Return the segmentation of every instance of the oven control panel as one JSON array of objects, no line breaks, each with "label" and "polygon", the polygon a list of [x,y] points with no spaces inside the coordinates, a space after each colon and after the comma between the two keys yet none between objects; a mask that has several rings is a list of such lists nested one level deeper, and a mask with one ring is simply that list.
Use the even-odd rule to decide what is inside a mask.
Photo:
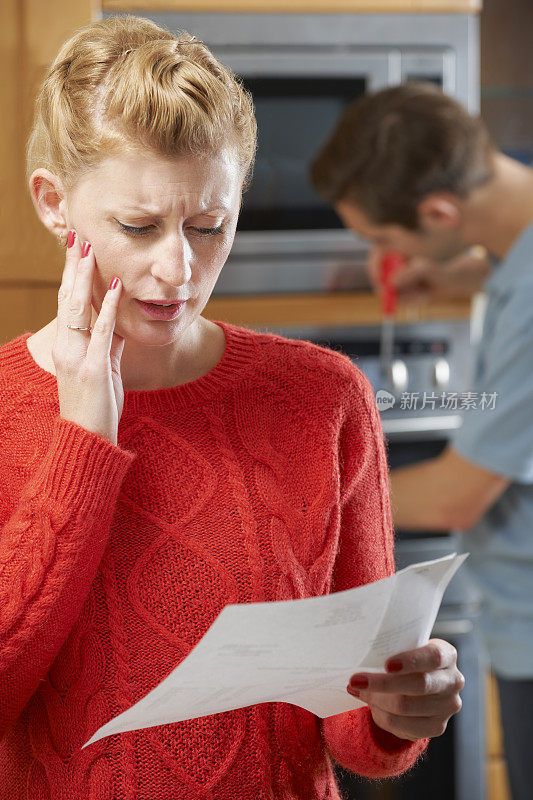
[{"label": "oven control panel", "polygon": [[384,430],[389,437],[426,438],[431,435],[445,438],[461,424],[462,414],[466,408],[472,408],[475,401],[470,386],[475,350],[470,341],[470,320],[449,320],[396,325],[391,369],[384,373],[380,358],[381,330],[379,326],[312,327],[275,330],[282,335],[306,340],[345,353],[364,373],[373,387]]}]

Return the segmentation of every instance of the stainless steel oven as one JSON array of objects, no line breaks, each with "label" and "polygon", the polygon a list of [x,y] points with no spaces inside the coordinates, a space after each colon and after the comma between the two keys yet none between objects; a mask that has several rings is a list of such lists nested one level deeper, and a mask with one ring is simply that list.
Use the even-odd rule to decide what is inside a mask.
[{"label": "stainless steel oven", "polygon": [[[205,42],[219,59],[234,70],[253,94],[258,122],[258,149],[254,178],[245,196],[233,250],[219,277],[213,295],[250,295],[355,290],[369,287],[365,266],[368,244],[342,228],[335,214],[313,191],[307,178],[311,159],[334,126],[347,103],[365,93],[411,79],[431,80],[476,114],[479,107],[478,17],[473,14],[330,14],[196,13],[136,11],[175,33],[184,28]],[[482,656],[475,637],[476,599],[460,571],[449,584],[433,633],[448,639],[458,648],[460,666],[467,679],[461,713],[453,719],[444,735],[431,742],[430,757],[409,777],[396,782],[367,783],[338,772],[347,800],[384,797],[414,800],[484,800],[484,689]],[[379,384],[379,328],[270,328],[285,335],[307,339],[345,351],[366,373],[374,387],[394,396],[380,408],[392,467],[438,455],[461,420],[460,409],[432,404],[405,407],[392,387]],[[431,395],[466,390],[472,353],[468,322],[444,322],[397,326],[395,348],[407,368],[407,392]],[[455,532],[422,535],[398,530],[396,549],[397,566],[440,556],[455,549]]]},{"label": "stainless steel oven", "polygon": [[[448,443],[450,436],[462,423],[461,405],[468,395],[474,348],[471,342],[471,328],[468,320],[397,325],[393,355],[403,358],[407,371],[406,390],[398,391],[382,382],[379,360],[380,330],[378,326],[268,328],[284,335],[307,340],[346,353],[369,378],[377,398],[386,395],[387,403],[381,403],[380,413],[387,443],[389,465],[392,469],[438,456]],[[487,666],[486,659],[476,634],[476,621],[479,608],[479,596],[460,569],[447,587],[432,635],[450,641],[457,649],[459,666],[466,678],[462,711],[451,720],[444,735],[431,740],[426,758],[415,770],[398,779],[375,782],[356,777],[337,766],[336,773],[344,800],[485,800],[485,725],[484,678]],[[453,531],[433,532],[417,532],[399,529],[395,531],[395,553],[397,569],[412,563],[440,557],[457,549],[459,533]]]},{"label": "stainless steel oven", "polygon": [[[363,267],[367,245],[343,227],[332,209],[318,197],[310,185],[308,174],[311,159],[328,136],[347,103],[366,93],[410,79],[431,80],[475,112],[478,108],[478,16],[471,14],[306,14],[137,12],[174,32],[184,28],[205,42],[219,59],[234,70],[253,94],[258,124],[258,148],[254,177],[245,195],[234,247],[214,290],[214,295],[303,291],[321,291],[325,285],[334,288],[361,288],[367,285]],[[349,286],[339,285],[339,274],[349,275]]]}]

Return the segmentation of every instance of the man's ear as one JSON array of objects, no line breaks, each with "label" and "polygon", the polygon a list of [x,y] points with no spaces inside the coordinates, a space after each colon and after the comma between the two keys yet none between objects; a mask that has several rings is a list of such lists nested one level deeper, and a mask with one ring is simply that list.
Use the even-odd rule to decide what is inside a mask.
[{"label": "man's ear", "polygon": [[451,193],[435,193],[425,197],[417,206],[419,226],[422,230],[436,231],[437,230],[446,230],[450,231],[458,229],[461,224],[461,220],[462,216],[460,199]]},{"label": "man's ear", "polygon": [[33,204],[40,219],[48,230],[54,235],[65,234],[68,227],[65,212],[66,203],[64,197],[63,185],[60,178],[45,168],[39,168],[33,172],[29,180],[29,186],[30,194]]}]

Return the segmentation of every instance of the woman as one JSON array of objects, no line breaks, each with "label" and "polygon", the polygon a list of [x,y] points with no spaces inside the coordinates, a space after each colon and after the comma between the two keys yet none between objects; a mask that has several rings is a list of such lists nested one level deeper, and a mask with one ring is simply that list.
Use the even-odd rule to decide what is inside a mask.
[{"label": "woman", "polygon": [[[349,769],[373,777],[398,774],[410,768],[459,707],[463,682],[453,647],[438,639],[389,663],[389,674],[365,676],[349,688],[369,705],[323,720],[289,703],[266,703],[202,718],[112,736],[79,749],[101,725],[142,698],[188,654],[226,603],[291,599],[337,591],[381,578],[393,572],[393,546],[384,445],[370,385],[347,357],[312,344],[205,319],[201,315],[233,242],[243,186],[252,166],[256,128],[250,98],[201,43],[184,33],[178,38],[146,20],[130,16],[100,21],[79,30],[62,47],[42,85],[27,153],[29,186],[36,211],[48,230],[68,242],[56,318],[36,333],[27,332],[0,347],[2,447],[1,539],[0,784],[9,800],[69,797],[73,800],[234,798],[338,798],[329,755]],[[163,312],[155,303],[178,304]]]}]

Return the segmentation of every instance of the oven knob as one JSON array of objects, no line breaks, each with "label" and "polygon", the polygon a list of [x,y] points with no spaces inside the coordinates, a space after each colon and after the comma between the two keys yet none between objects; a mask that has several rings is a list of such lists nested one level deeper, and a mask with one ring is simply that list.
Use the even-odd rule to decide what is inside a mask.
[{"label": "oven knob", "polygon": [[394,359],[390,365],[388,379],[391,390],[396,393],[400,393],[406,390],[408,383],[408,372],[407,367],[404,361],[400,359]]},{"label": "oven knob", "polygon": [[440,358],[434,362],[432,369],[432,382],[435,388],[440,389],[444,389],[448,386],[450,378],[450,366],[446,359]]}]

